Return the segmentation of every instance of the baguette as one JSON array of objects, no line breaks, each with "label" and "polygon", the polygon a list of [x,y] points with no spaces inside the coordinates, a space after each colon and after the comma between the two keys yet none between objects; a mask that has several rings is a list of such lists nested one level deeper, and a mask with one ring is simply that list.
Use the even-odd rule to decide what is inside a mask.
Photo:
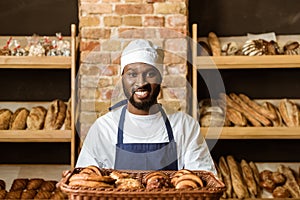
[{"label": "baguette", "polygon": [[260,122],[257,120],[251,115],[243,108],[237,103],[230,98],[229,96],[224,93],[222,93],[220,94],[221,100],[222,98],[225,102],[226,100],[227,105],[233,108],[242,113],[253,126],[258,127],[262,126]]},{"label": "baguette", "polygon": [[245,116],[240,112],[230,107],[229,106],[226,110],[226,116],[230,122],[232,122],[234,125],[239,126],[247,126],[247,120]]},{"label": "baguette", "polygon": [[270,126],[272,124],[270,120],[269,120],[265,117],[257,112],[244,102],[239,96],[234,93],[230,93],[229,96],[246,111],[251,115],[265,126]]},{"label": "baguette", "polygon": [[278,127],[283,126],[282,118],[278,109],[276,106],[269,102],[265,102],[264,101],[263,106],[275,115],[276,115],[276,118],[271,120],[272,123],[274,127]]},{"label": "baguette", "polygon": [[242,176],[240,172],[240,170],[233,156],[229,155],[226,158],[230,171],[232,182],[233,189],[238,198],[241,199],[249,197],[249,195],[246,187],[243,180]]},{"label": "baguette", "polygon": [[239,97],[246,103],[251,107],[257,112],[271,120],[275,120],[277,118],[276,114],[272,112],[266,108],[257,103],[249,98],[249,97],[244,94],[239,94]]},{"label": "baguette", "polygon": [[210,32],[208,35],[208,43],[211,49],[213,57],[214,56],[221,56],[221,47],[219,39],[215,33],[214,32]]},{"label": "baguette", "polygon": [[226,161],[224,157],[222,155],[219,159],[219,161],[218,165],[223,178],[223,180],[226,186],[226,190],[225,193],[227,198],[232,198],[232,182],[230,174],[230,171]]},{"label": "baguette", "polygon": [[295,127],[299,126],[299,111],[297,106],[293,101],[286,99],[282,99],[279,104],[279,111],[281,115],[283,120],[288,127]]},{"label": "baguette", "polygon": [[242,173],[244,180],[248,188],[249,193],[251,198],[255,198],[256,197],[258,193],[257,189],[257,185],[252,171],[251,168],[247,162],[243,159],[242,158],[240,165],[241,165]]}]

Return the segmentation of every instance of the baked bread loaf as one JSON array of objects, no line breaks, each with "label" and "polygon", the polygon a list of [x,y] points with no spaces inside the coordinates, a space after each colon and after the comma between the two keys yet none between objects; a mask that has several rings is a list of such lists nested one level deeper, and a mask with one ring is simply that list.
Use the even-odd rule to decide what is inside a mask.
[{"label": "baked bread loaf", "polygon": [[296,104],[292,101],[288,99],[282,99],[279,104],[279,106],[278,108],[283,120],[288,127],[295,127],[299,126],[299,110]]},{"label": "baked bread loaf", "polygon": [[5,130],[9,129],[9,125],[11,117],[13,113],[8,109],[0,109],[0,130]]},{"label": "baked bread loaf", "polygon": [[29,114],[27,118],[27,129],[30,130],[39,130],[43,129],[45,121],[46,113],[47,113],[47,109],[42,106],[36,106],[31,109]]},{"label": "baked bread loaf", "polygon": [[23,108],[18,108],[13,114],[10,120],[10,124],[9,129],[14,130],[25,130],[27,125],[26,124],[27,118],[29,114],[29,110],[25,108],[21,107]]},{"label": "baked bread loaf", "polygon": [[66,117],[65,116],[64,126],[65,130],[71,130],[71,105],[72,107],[71,102],[71,98],[70,98],[67,104]]},{"label": "baked bread loaf", "polygon": [[225,186],[226,184],[226,188],[225,195],[226,193],[226,198],[231,198],[232,196],[232,182],[229,168],[227,163],[224,157],[222,155],[219,159],[219,163],[218,163],[220,171],[222,175],[224,182]]},{"label": "baked bread loaf", "polygon": [[116,188],[121,189],[136,189],[143,188],[143,186],[139,180],[134,178],[119,178],[121,179],[117,179],[115,183],[116,187]]},{"label": "baked bread loaf", "polygon": [[288,189],[284,188],[286,187],[281,186],[277,186],[273,191],[272,194],[274,198],[288,198],[290,197],[290,193],[289,193]]},{"label": "baked bread loaf", "polygon": [[226,158],[227,164],[228,164],[231,176],[233,189],[235,194],[237,195],[237,197],[241,199],[249,197],[248,191],[246,186],[245,186],[243,178],[238,165],[237,164],[237,163],[232,155],[228,155]]},{"label": "baked bread loaf", "polygon": [[213,32],[209,32],[208,37],[208,43],[211,49],[213,57],[214,56],[221,56],[221,47],[219,39],[215,33]]},{"label": "baked bread loaf", "polygon": [[67,107],[65,103],[61,100],[57,100],[59,99],[52,101],[48,109],[47,114],[45,120],[44,129],[47,130],[59,130],[63,125],[66,115],[66,111]]},{"label": "baked bread loaf", "polygon": [[271,112],[276,117],[272,119],[270,119],[272,123],[272,124],[274,127],[278,127],[283,126],[282,118],[280,113],[279,112],[278,108],[276,106],[269,102],[265,102],[264,101],[263,106]]},{"label": "baked bread loaf", "polygon": [[251,198],[255,198],[257,196],[258,192],[256,183],[255,179],[253,175],[253,173],[248,163],[243,159],[242,158],[240,165],[241,165],[242,173],[244,180],[248,188],[249,193]]}]

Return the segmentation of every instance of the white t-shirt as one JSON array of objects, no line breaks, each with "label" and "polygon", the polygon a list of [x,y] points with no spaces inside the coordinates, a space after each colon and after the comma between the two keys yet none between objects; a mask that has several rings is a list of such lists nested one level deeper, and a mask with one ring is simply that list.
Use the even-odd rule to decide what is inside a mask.
[{"label": "white t-shirt", "polygon": [[[178,167],[192,170],[205,170],[213,172],[216,176],[216,170],[208,148],[205,140],[200,133],[200,128],[199,123],[190,116],[182,112],[178,112],[168,115],[168,117],[173,131],[174,139],[177,145]],[[77,161],[76,167],[85,167],[91,165],[95,165],[101,168],[114,168],[116,148],[118,128],[119,121],[122,108],[118,108],[98,118],[91,127],[86,137]],[[169,140],[165,124],[162,116],[160,112],[152,115],[137,115],[130,113],[126,110],[124,126],[124,138],[123,143],[156,143],[169,142]]]}]

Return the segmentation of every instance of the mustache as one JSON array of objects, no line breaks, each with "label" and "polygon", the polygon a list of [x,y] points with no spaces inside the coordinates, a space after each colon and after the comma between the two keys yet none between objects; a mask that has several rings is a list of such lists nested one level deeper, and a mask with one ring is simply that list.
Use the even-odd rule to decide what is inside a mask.
[{"label": "mustache", "polygon": [[145,84],[147,85],[144,85],[140,87],[133,87],[132,89],[132,93],[133,95],[136,91],[141,90],[151,91],[151,85],[149,84]]}]

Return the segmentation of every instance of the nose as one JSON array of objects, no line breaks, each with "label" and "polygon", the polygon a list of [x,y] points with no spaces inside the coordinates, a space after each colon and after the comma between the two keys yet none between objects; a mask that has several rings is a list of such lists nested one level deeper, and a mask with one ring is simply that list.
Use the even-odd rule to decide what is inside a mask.
[{"label": "nose", "polygon": [[139,74],[138,75],[136,81],[136,86],[140,87],[141,86],[145,85],[147,81],[146,80],[145,76],[141,73]]}]

